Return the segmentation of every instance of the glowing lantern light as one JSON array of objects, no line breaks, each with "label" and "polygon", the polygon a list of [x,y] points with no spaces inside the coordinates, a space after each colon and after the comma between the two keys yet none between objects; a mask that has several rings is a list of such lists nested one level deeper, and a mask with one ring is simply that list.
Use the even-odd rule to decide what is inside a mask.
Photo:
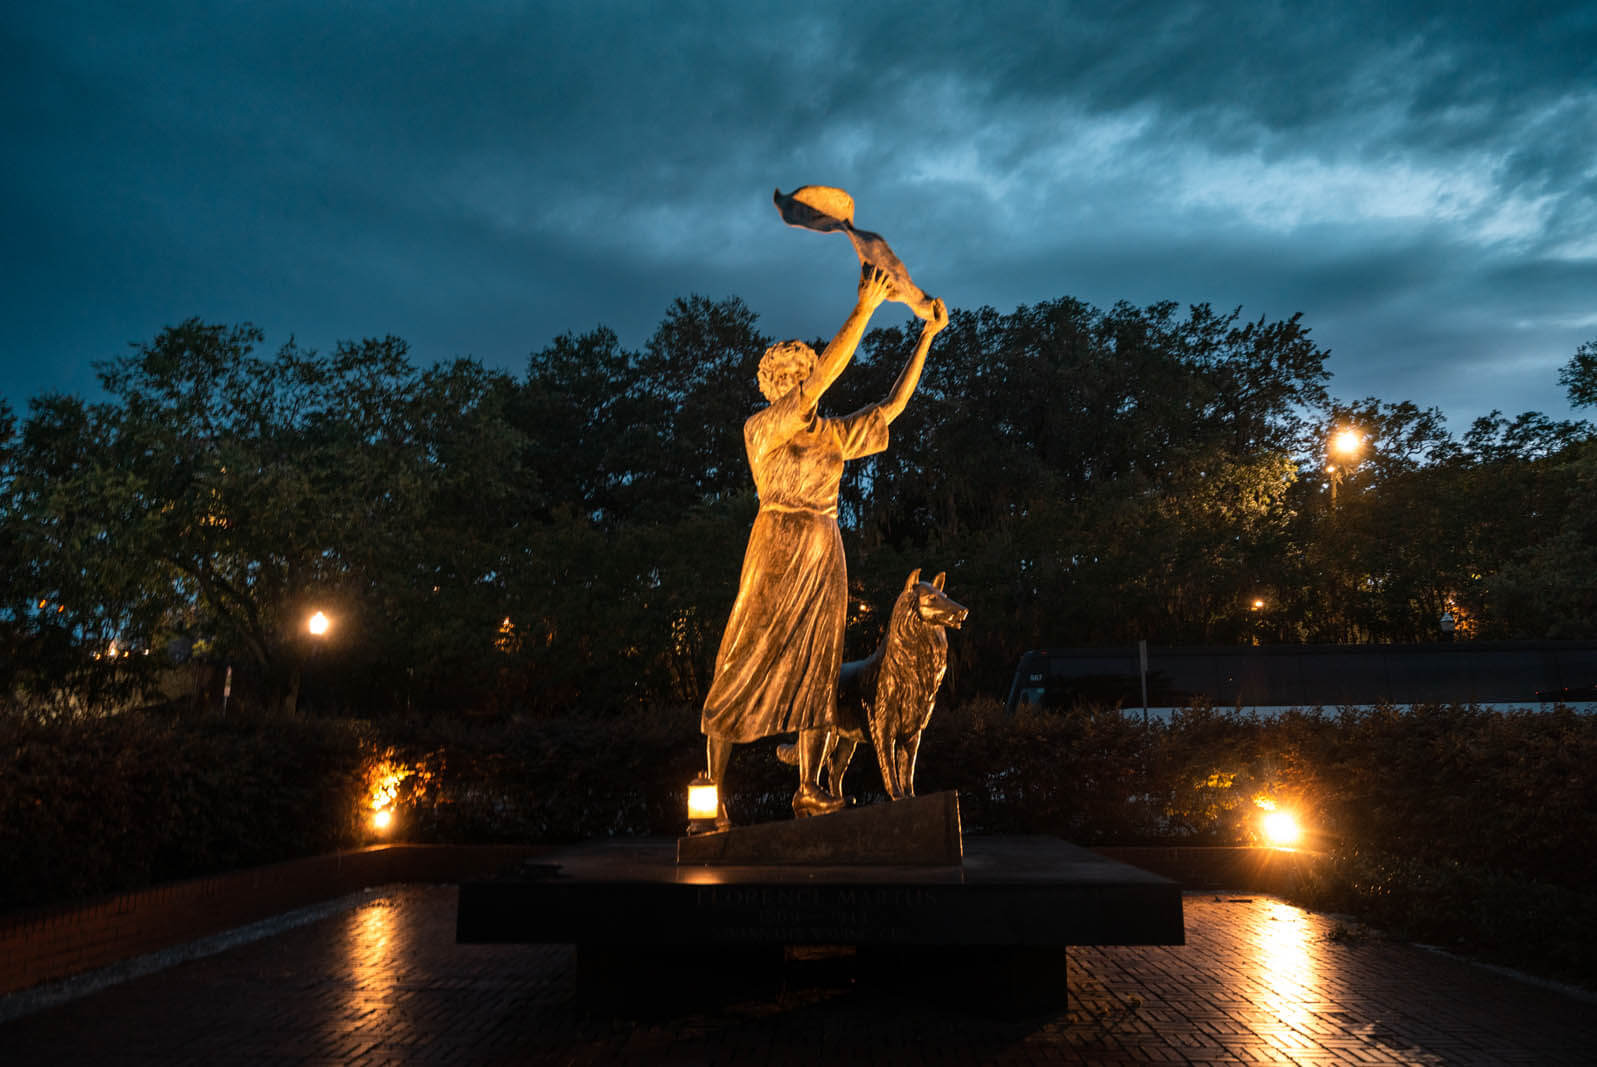
[{"label": "glowing lantern light", "polygon": [[1333,436],[1332,445],[1334,450],[1345,457],[1353,455],[1361,449],[1363,442],[1362,436],[1355,430],[1350,428],[1341,430]]},{"label": "glowing lantern light", "polygon": [[720,805],[717,785],[702,774],[689,785],[688,795],[689,833],[701,833],[713,830],[720,810]]},{"label": "glowing lantern light", "polygon": [[374,812],[372,819],[373,827],[379,831],[386,831],[391,827],[393,820],[393,813],[391,808],[383,808]]},{"label": "glowing lantern light", "polygon": [[689,814],[691,818],[701,819],[706,818],[713,819],[717,816],[719,807],[718,792],[716,785],[701,776],[689,788]]},{"label": "glowing lantern light", "polygon": [[307,620],[307,629],[312,635],[320,637],[325,635],[330,631],[331,621],[326,614],[319,610]]}]

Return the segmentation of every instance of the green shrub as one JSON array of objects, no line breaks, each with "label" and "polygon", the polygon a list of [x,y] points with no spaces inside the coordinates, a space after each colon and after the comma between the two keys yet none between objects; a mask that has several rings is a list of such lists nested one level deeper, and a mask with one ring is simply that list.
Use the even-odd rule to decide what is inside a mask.
[{"label": "green shrub", "polygon": [[1377,851],[1339,849],[1324,858],[1295,897],[1302,905],[1322,910],[1350,913],[1394,936],[1584,984],[1597,984],[1597,894],[1512,873],[1454,861],[1426,860]]}]

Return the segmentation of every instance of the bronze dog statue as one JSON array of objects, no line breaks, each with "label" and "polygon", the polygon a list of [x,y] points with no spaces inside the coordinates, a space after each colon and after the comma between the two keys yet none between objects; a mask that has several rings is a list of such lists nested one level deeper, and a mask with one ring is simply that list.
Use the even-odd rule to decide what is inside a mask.
[{"label": "bronze dog statue", "polygon": [[[946,628],[960,628],[969,611],[944,593],[945,573],[940,573],[930,582],[921,581],[919,569],[910,574],[901,594],[896,598],[882,643],[868,659],[845,663],[840,670],[836,711],[828,740],[824,786],[832,797],[843,798],[842,779],[859,743],[872,744],[889,798],[895,801],[914,796],[914,771],[921,735],[931,716],[947,662]],[[777,756],[788,764],[797,760],[792,744],[778,745]]]}]

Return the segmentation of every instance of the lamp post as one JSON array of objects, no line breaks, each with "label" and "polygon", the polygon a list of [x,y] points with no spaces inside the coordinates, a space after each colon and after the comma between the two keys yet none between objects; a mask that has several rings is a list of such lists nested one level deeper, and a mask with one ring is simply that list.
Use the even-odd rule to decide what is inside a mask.
[{"label": "lamp post", "polygon": [[[1358,430],[1351,427],[1344,427],[1334,432],[1328,444],[1329,458],[1325,470],[1330,477],[1331,503],[1335,507],[1338,487],[1347,470],[1358,458],[1364,446],[1364,437]],[[1340,466],[1334,459],[1341,459]]]},{"label": "lamp post", "polygon": [[[332,619],[323,611],[319,609],[305,619],[305,630],[313,639],[309,655],[310,659],[313,663],[318,648],[326,639],[333,627]],[[301,686],[302,670],[301,665],[296,661],[287,702],[288,713],[297,715],[299,694]]]}]

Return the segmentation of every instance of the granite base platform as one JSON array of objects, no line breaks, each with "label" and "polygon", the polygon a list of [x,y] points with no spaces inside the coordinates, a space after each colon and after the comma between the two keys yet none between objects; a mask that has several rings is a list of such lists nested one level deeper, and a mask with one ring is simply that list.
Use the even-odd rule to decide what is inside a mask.
[{"label": "granite base platform", "polygon": [[889,974],[921,981],[940,975],[968,991],[973,971],[989,1001],[1013,1007],[1064,1001],[1064,950],[1071,945],[1183,945],[1182,891],[1177,883],[1051,837],[970,836],[963,841],[962,865],[679,865],[670,839],[595,842],[552,852],[497,879],[461,885],[456,936],[459,943],[552,943],[578,946],[579,993],[585,999],[621,1003],[661,997],[713,975],[734,988],[757,986],[778,974],[784,951],[796,946],[849,946],[858,956],[861,974]]}]

